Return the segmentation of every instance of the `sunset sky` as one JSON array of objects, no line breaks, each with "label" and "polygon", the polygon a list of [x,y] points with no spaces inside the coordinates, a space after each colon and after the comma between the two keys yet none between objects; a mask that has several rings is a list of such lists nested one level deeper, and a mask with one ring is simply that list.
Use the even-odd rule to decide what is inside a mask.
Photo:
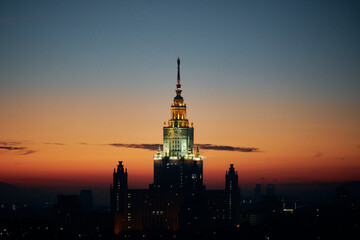
[{"label": "sunset sky", "polygon": [[170,118],[170,105],[175,94],[176,76],[176,59],[180,56],[182,87],[189,121],[194,123],[196,144],[258,148],[251,152],[199,149],[204,158],[204,182],[208,188],[223,188],[226,170],[232,162],[238,171],[240,185],[252,186],[263,178],[265,183],[300,183],[360,181],[360,1],[155,1],[119,1],[0,1],[0,181],[23,186],[70,188],[76,186],[80,187],[109,188],[117,161],[123,161],[129,172],[129,187],[145,188],[152,182],[154,150],[119,147],[110,144],[162,144],[162,124]]}]

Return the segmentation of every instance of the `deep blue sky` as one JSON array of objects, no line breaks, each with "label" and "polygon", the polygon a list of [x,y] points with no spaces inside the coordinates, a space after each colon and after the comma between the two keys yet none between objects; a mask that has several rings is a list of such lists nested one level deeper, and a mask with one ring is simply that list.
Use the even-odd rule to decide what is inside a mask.
[{"label": "deep blue sky", "polygon": [[[141,83],[150,87],[154,80],[143,80],[147,78],[157,78],[161,82],[174,74],[174,63],[177,57],[181,57],[188,70],[182,74],[197,79],[191,84],[217,89],[225,94],[228,90],[241,93],[241,87],[245,86],[251,91],[290,91],[299,97],[304,97],[332,99],[336,94],[341,100],[359,101],[360,49],[360,5],[357,1],[145,1],[0,1],[0,69],[1,93],[8,92],[14,94],[22,92],[50,90],[54,88],[99,88],[120,86],[125,89],[135,90]],[[163,88],[169,89],[170,83]]]}]

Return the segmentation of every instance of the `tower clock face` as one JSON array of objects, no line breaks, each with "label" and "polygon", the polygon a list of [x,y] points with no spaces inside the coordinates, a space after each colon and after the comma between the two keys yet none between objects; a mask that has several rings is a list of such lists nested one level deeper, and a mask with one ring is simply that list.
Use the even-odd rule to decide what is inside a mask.
[{"label": "tower clock face", "polygon": [[192,179],[196,179],[197,175],[196,177],[196,174],[192,174],[191,178],[192,176]]}]

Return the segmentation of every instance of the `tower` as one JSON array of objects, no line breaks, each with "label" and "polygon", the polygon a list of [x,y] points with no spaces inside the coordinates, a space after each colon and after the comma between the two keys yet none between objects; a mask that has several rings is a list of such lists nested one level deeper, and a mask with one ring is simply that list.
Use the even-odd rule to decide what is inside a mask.
[{"label": "tower", "polygon": [[229,171],[226,172],[225,179],[225,185],[226,213],[226,218],[229,222],[233,223],[237,223],[239,219],[240,201],[240,191],[238,185],[238,174],[236,170],[235,172],[234,165],[235,164],[230,164],[230,166]]},{"label": "tower", "polygon": [[161,152],[161,146],[154,157],[154,182],[150,187],[154,189],[171,190],[179,192],[194,194],[204,189],[203,182],[203,159],[199,152],[198,147],[195,155],[194,152],[194,128],[192,123],[189,127],[189,121],[186,114],[186,105],[181,94],[182,93],[180,75],[180,60],[178,57],[177,64],[177,74],[176,95],[171,106],[171,111],[170,118],[167,124],[164,122],[163,133],[163,152]]},{"label": "tower", "polygon": [[93,207],[93,203],[92,190],[90,189],[82,189],[80,192],[80,201],[84,212],[91,212]]},{"label": "tower", "polygon": [[114,231],[116,235],[127,228],[127,207],[126,209],[127,203],[127,197],[128,187],[127,182],[128,178],[127,169],[125,170],[121,160],[118,163],[117,169],[114,168],[113,177],[113,185],[111,186],[110,193],[111,209],[114,214]]},{"label": "tower", "polygon": [[194,129],[192,123],[190,127],[186,114],[186,106],[181,95],[180,66],[180,59],[177,60],[177,74],[176,95],[171,106],[171,112],[169,122],[164,124],[163,131],[163,150],[160,145],[157,151],[153,158],[154,162],[154,182],[149,186],[149,190],[141,189],[128,189],[127,182],[127,172],[121,161],[113,175],[113,185],[111,188],[111,207],[114,214],[114,233],[119,235],[128,231],[146,230],[167,231],[189,230],[190,229],[198,231],[204,222],[203,218],[205,210],[204,192],[205,188],[203,184],[203,160],[198,147],[194,151]]},{"label": "tower", "polygon": [[256,186],[254,190],[254,199],[256,203],[260,202],[261,198],[261,184],[256,184]]}]

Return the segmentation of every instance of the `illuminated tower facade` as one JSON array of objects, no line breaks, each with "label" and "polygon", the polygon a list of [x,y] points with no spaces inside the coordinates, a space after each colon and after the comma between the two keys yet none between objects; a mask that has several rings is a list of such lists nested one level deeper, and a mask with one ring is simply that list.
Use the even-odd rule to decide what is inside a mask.
[{"label": "illuminated tower facade", "polygon": [[157,153],[154,157],[154,181],[153,188],[166,189],[184,192],[196,192],[199,190],[204,189],[203,182],[203,159],[198,150],[200,149],[194,150],[194,131],[193,124],[189,125],[186,112],[186,105],[182,96],[180,73],[180,59],[177,60],[177,74],[176,95],[171,106],[171,110],[170,119],[167,124],[164,122],[163,133],[163,152],[160,146]]},{"label": "illuminated tower facade", "polygon": [[163,151],[165,157],[169,157],[173,159],[183,157],[189,158],[193,158],[194,126],[189,127],[189,122],[186,115],[186,105],[182,96],[181,95],[180,68],[180,58],[177,61],[178,66],[177,79],[176,91],[176,95],[171,106],[171,112],[170,119],[167,124],[168,125],[164,124],[163,133]]},{"label": "illuminated tower facade", "polygon": [[152,231],[160,233],[160,239],[163,233],[173,232],[180,232],[188,234],[196,234],[191,238],[199,238],[199,233],[208,233],[208,226],[216,228],[220,226],[233,226],[239,224],[240,198],[240,191],[238,185],[238,176],[232,163],[226,174],[225,190],[205,190],[203,183],[203,159],[199,151],[198,147],[194,148],[194,128],[187,118],[186,105],[182,96],[180,76],[180,60],[177,59],[177,75],[176,94],[171,105],[171,113],[168,123],[164,123],[163,132],[163,147],[159,146],[158,150],[154,157],[154,180],[148,189],[128,189],[128,173],[121,161],[119,163],[113,174],[113,184],[111,188],[111,209],[114,215],[114,233],[125,238],[140,230],[143,237]]}]

